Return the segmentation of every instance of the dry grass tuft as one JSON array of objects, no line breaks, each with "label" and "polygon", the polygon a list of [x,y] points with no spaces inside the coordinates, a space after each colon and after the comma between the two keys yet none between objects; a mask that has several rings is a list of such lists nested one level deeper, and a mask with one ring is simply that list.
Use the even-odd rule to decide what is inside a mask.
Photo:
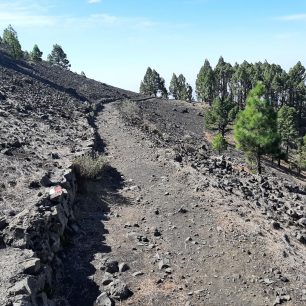
[{"label": "dry grass tuft", "polygon": [[82,179],[86,179],[93,180],[101,178],[101,177],[109,165],[104,156],[100,155],[85,154],[85,155],[77,157],[74,161],[73,164],[73,168],[78,176]]}]

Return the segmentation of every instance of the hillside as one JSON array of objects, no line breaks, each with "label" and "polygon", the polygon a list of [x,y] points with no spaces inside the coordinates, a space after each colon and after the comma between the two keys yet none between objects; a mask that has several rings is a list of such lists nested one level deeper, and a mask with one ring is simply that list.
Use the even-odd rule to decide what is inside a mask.
[{"label": "hillside", "polygon": [[[0,305],[70,305],[74,306],[113,305],[303,305],[306,299],[305,246],[306,242],[305,187],[302,182],[269,167],[267,162],[265,174],[259,177],[248,172],[240,153],[232,148],[223,156],[215,156],[203,132],[203,115],[205,110],[200,105],[177,101],[146,97],[101,83],[45,63],[31,63],[13,60],[0,49],[0,166],[2,170],[0,180]],[[70,166],[76,156],[92,151],[105,153],[110,166],[104,178],[81,185]]]}]

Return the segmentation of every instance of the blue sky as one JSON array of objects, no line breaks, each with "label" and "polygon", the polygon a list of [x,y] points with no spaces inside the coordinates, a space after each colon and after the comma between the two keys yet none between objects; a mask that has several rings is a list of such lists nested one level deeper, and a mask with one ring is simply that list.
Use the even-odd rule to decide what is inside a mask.
[{"label": "blue sky", "polygon": [[252,62],[266,60],[277,63],[288,69],[300,60],[306,66],[306,0],[260,0],[254,1],[236,0],[66,0],[0,0],[0,33],[10,23],[17,31],[23,50],[31,50],[36,42],[44,54],[44,59],[49,54],[54,43],[61,44],[72,65],[72,70],[78,72],[84,71],[87,76],[118,87],[138,91],[140,82],[148,66],[156,69],[168,84],[173,73],[183,73],[190,84],[194,86],[196,76],[206,57],[214,66],[220,55],[233,64],[237,61],[239,63],[245,59]]}]

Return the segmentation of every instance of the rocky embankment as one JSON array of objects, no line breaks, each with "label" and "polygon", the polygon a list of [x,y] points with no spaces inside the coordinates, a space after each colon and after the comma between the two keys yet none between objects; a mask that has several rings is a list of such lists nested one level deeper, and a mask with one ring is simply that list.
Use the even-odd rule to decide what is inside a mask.
[{"label": "rocky embankment", "polygon": [[[293,305],[302,305],[306,298],[305,289],[306,280],[305,276],[306,214],[305,210],[306,190],[303,178],[297,179],[288,173],[284,173],[279,169],[267,161],[265,165],[265,173],[261,176],[254,175],[245,167],[242,156],[232,148],[222,156],[216,156],[210,149],[208,143],[203,136],[203,110],[197,106],[181,102],[153,99],[149,101],[137,101],[118,105],[121,114],[131,127],[136,125],[142,129],[151,140],[160,147],[173,149],[172,160],[179,163],[183,167],[190,167],[199,174],[199,178],[193,187],[194,194],[202,195],[206,198],[217,192],[215,199],[206,201],[215,209],[220,205],[223,212],[236,215],[239,221],[245,222],[246,228],[259,227],[256,237],[264,237],[263,241],[269,245],[268,249],[273,252],[273,262],[278,268],[271,265],[272,272],[280,269],[287,272],[291,280],[298,280],[295,294],[293,289],[287,290],[292,284],[283,288],[285,293],[291,292],[291,297],[296,294]],[[275,305],[287,302],[276,293]],[[275,284],[274,280],[267,285],[273,288]],[[265,284],[268,278],[260,280]],[[252,243],[250,237],[245,240]]]},{"label": "rocky embankment", "polygon": [[[203,135],[203,110],[200,106],[182,102],[148,98],[101,83],[45,63],[31,63],[13,60],[0,49],[0,222],[0,304],[8,306],[115,305],[276,305],[284,303],[288,305],[302,305],[306,299],[305,274],[306,213],[305,208],[306,191],[304,182],[266,163],[264,176],[256,176],[249,172],[239,152],[232,148],[222,157],[214,155]],[[75,156],[91,151],[103,151],[105,147],[112,167],[102,181],[91,182],[83,194],[77,193],[78,187],[75,175],[70,167]],[[119,101],[107,105],[101,114],[104,102]]]},{"label": "rocky embankment", "polygon": [[53,305],[49,297],[59,259],[56,254],[60,250],[66,233],[75,231],[75,220],[73,212],[73,205],[77,187],[75,176],[70,167],[75,156],[100,148],[101,140],[97,137],[95,125],[95,111],[104,102],[127,98],[136,94],[106,85],[68,71],[51,66],[47,63],[33,63],[12,60],[4,50],[0,50],[0,166],[1,170],[0,185],[0,305]]},{"label": "rocky embankment", "polygon": [[299,241],[302,245],[306,245],[306,210],[305,206],[306,194],[306,186],[302,180],[296,179],[289,173],[285,174],[270,163],[266,162],[265,173],[261,176],[250,174],[240,153],[232,148],[221,157],[216,156],[211,150],[209,145],[204,136],[204,128],[203,109],[189,103],[156,99],[148,101],[125,102],[119,105],[119,109],[127,121],[142,128],[153,140],[161,146],[174,148],[176,154],[173,160],[189,165],[200,172],[207,179],[194,188],[199,191],[211,185],[230,194],[235,194],[239,198],[248,200],[252,209],[258,211],[268,219],[275,230],[282,229],[288,230],[288,235],[284,233],[286,241]]}]

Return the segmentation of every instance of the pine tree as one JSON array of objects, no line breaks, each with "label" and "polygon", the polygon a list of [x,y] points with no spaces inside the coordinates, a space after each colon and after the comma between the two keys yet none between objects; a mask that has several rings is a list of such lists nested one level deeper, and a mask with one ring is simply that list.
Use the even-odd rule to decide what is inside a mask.
[{"label": "pine tree", "polygon": [[23,54],[20,43],[19,42],[17,33],[10,24],[5,30],[4,28],[3,37],[3,43],[8,46],[11,56],[16,59],[20,59],[23,55]]},{"label": "pine tree", "polygon": [[227,143],[224,137],[219,133],[213,138],[212,142],[212,146],[215,151],[218,151],[219,155],[222,152],[227,149]]},{"label": "pine tree", "polygon": [[234,120],[236,115],[237,109],[234,104],[230,99],[228,96],[223,102],[220,98],[216,98],[213,103],[211,107],[206,111],[205,116],[205,123],[207,128],[212,128],[217,127],[219,133],[224,137],[226,132],[226,129],[229,123],[230,123]]},{"label": "pine tree", "polygon": [[208,60],[206,59],[197,76],[196,83],[196,92],[198,100],[202,102],[207,102],[211,105],[212,102],[215,96],[215,79],[214,72]]},{"label": "pine tree", "polygon": [[298,145],[298,149],[296,153],[293,157],[293,165],[297,168],[299,175],[301,171],[306,169],[306,134],[303,138],[299,139]]},{"label": "pine tree", "polygon": [[192,95],[193,91],[192,87],[191,85],[187,83],[186,86],[186,92],[187,94],[186,101],[191,102],[193,99]]},{"label": "pine tree", "polygon": [[237,147],[243,150],[248,158],[256,161],[258,173],[261,174],[262,170],[261,163],[261,157],[265,154],[274,153],[275,148],[279,146],[279,136],[277,132],[277,127],[276,114],[266,100],[262,99],[264,92],[264,86],[259,82],[254,89],[250,93],[247,99],[246,108],[238,114],[238,118],[234,126],[234,137],[237,144]]},{"label": "pine tree", "polygon": [[214,70],[215,81],[216,87],[215,86],[216,95],[223,101],[229,94],[230,82],[234,71],[230,63],[226,63],[223,58],[222,56],[221,56]]},{"label": "pine tree", "polygon": [[186,81],[185,76],[184,78],[183,74],[180,74],[177,79],[177,85],[178,99],[181,100],[187,100],[187,96]]},{"label": "pine tree", "polygon": [[301,119],[303,111],[304,106],[304,102],[306,99],[306,88],[305,84],[306,76],[306,70],[304,66],[302,65],[300,61],[296,64],[296,65],[289,70],[288,77],[289,91],[288,89],[289,99],[288,104],[291,106],[295,107],[298,113],[298,118]]},{"label": "pine tree", "polygon": [[247,96],[249,92],[252,88],[252,82],[251,78],[252,72],[252,65],[250,64],[246,61],[244,61],[240,66],[236,63],[233,69],[233,74],[230,82],[231,94],[235,100],[240,110],[244,107]]},{"label": "pine tree", "polygon": [[53,50],[52,48],[51,54],[48,55],[48,61],[54,65],[60,66],[61,67],[65,69],[69,69],[71,66],[68,59],[66,54],[63,50],[61,46],[57,44],[53,45]]},{"label": "pine tree", "polygon": [[289,147],[290,147],[294,144],[296,139],[298,135],[296,127],[296,122],[297,114],[295,108],[285,105],[279,109],[279,110],[277,114],[277,122],[278,132],[281,138],[281,142],[285,148],[286,152],[286,158],[288,161]]},{"label": "pine tree", "polygon": [[173,72],[173,75],[170,84],[169,91],[175,99],[179,100],[192,101],[192,88],[186,81],[185,77],[181,74],[177,77]]},{"label": "pine tree", "polygon": [[169,92],[177,101],[178,97],[178,81],[177,77],[175,73],[173,73],[170,83],[169,90]]},{"label": "pine tree", "polygon": [[153,95],[156,97],[158,94],[164,98],[167,98],[168,94],[168,93],[165,87],[165,80],[162,78],[160,76],[153,68],[153,70],[149,67],[148,67],[145,75],[143,80],[140,85],[140,93],[146,95]]},{"label": "pine tree", "polygon": [[38,44],[35,44],[32,51],[30,55],[30,58],[34,61],[42,61],[42,58],[43,52],[41,52],[38,46],[36,45]]}]

